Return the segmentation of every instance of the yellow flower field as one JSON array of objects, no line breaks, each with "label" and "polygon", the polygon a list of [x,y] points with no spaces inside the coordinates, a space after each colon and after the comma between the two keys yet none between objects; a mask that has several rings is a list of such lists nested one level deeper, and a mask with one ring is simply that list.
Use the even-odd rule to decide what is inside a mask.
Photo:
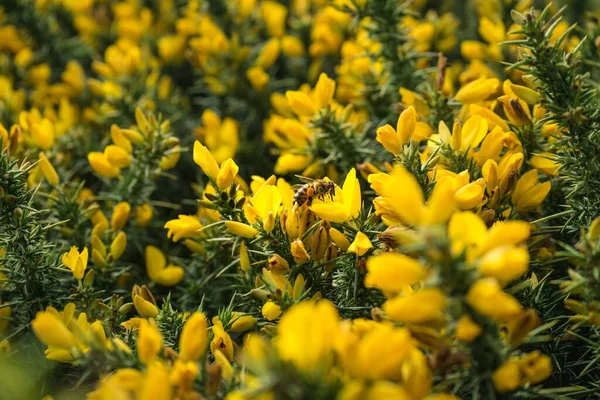
[{"label": "yellow flower field", "polygon": [[2,0],[0,8],[0,399],[181,400],[301,400],[596,399],[600,388],[600,0],[480,0]]}]

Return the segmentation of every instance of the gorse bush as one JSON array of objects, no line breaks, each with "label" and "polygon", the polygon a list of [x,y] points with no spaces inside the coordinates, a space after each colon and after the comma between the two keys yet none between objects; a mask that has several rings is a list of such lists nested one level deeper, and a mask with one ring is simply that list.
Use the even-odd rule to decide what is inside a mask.
[{"label": "gorse bush", "polygon": [[242,0],[228,1],[4,0],[0,12],[0,399],[344,399],[593,399],[600,394],[600,71],[600,4],[594,1],[544,3],[540,1]]}]

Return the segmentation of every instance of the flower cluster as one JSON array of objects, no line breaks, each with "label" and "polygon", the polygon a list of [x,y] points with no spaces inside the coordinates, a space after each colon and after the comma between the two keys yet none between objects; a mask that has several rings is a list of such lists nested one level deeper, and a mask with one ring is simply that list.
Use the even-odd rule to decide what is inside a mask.
[{"label": "flower cluster", "polygon": [[463,398],[591,398],[597,395],[600,372],[600,185],[598,87],[600,48],[599,11],[590,0],[562,9],[532,1],[252,0],[170,1],[102,0],[7,0],[0,9],[0,383],[13,398],[166,399],[366,399],[449,400]]}]

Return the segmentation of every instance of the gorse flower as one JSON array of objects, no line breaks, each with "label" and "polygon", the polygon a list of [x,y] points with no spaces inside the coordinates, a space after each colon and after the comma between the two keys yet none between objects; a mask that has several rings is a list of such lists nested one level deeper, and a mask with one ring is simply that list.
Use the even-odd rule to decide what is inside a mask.
[{"label": "gorse flower", "polygon": [[71,270],[75,278],[79,280],[83,279],[83,278],[88,261],[88,249],[84,248],[80,253],[74,245],[69,252],[63,254],[62,259],[62,263]]},{"label": "gorse flower", "polygon": [[[338,194],[333,201],[312,204],[310,209],[316,216],[328,221],[341,223],[358,217],[362,204],[360,185],[356,175],[355,169],[351,169],[347,175],[341,190],[341,200]],[[337,201],[339,199],[342,201]]]},{"label": "gorse flower", "polygon": [[[599,9],[595,1],[560,9],[544,1],[289,1],[27,1],[15,0],[2,3],[0,55],[0,356],[12,398],[31,397],[29,381],[35,382],[40,396],[63,397],[76,386],[78,395],[95,399],[385,399],[434,400],[561,397],[585,400],[597,391],[600,253],[598,122]],[[46,359],[71,364],[61,369],[30,352],[30,332],[42,343]]]}]

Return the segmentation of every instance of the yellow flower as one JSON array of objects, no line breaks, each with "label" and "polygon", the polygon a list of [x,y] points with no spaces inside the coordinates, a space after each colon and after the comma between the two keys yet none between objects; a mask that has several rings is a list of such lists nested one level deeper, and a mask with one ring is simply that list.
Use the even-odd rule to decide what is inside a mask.
[{"label": "yellow flower", "polygon": [[127,244],[127,237],[125,232],[121,231],[115,238],[111,243],[110,248],[110,254],[113,260],[118,260],[123,254],[126,248]]},{"label": "yellow flower", "polygon": [[315,99],[314,100],[307,94],[301,91],[287,91],[286,94],[289,106],[293,112],[300,116],[311,116],[317,113],[320,109],[329,107],[335,91],[335,81],[329,78],[325,73],[321,73],[315,86],[314,95]]},{"label": "yellow flower", "polygon": [[151,293],[144,284],[141,288],[135,284],[132,290],[132,295],[134,306],[139,315],[145,318],[155,318],[158,314],[158,308],[156,307],[156,303]]},{"label": "yellow flower", "polygon": [[317,367],[323,368],[330,362],[334,345],[337,339],[339,331],[339,316],[335,307],[327,301],[305,301],[291,307],[284,315],[277,326],[277,338],[274,343],[281,359],[290,362],[303,371],[310,373]]},{"label": "yellow flower", "polygon": [[148,366],[152,365],[154,361],[158,358],[158,355],[163,346],[163,338],[156,324],[153,320],[146,320],[144,319],[140,321],[140,326],[138,331],[137,346],[138,357],[142,363]]},{"label": "yellow flower", "polygon": [[299,38],[289,35],[287,35],[282,38],[281,43],[281,49],[284,54],[289,57],[299,57],[304,55],[305,50],[303,42]]},{"label": "yellow flower", "polygon": [[138,225],[142,227],[146,227],[152,219],[154,212],[152,206],[148,203],[144,203],[136,207],[136,220]]},{"label": "yellow flower", "polygon": [[415,260],[405,255],[397,253],[384,253],[367,259],[367,274],[365,277],[365,286],[381,289],[387,295],[395,294],[401,291],[407,285],[413,285],[426,277],[426,269],[419,263]]},{"label": "yellow flower", "polygon": [[384,303],[383,308],[387,315],[394,320],[407,323],[417,323],[415,324],[425,323],[440,318],[442,311],[446,305],[446,298],[439,288],[426,288],[415,292],[405,294],[388,300]]},{"label": "yellow flower", "polygon": [[356,177],[356,171],[353,167],[348,173],[342,187],[342,193],[341,200],[336,195],[336,200],[342,201],[335,201],[312,204],[310,208],[316,216],[326,221],[342,223],[350,219],[357,218],[362,206],[361,194],[359,181]]},{"label": "yellow flower", "polygon": [[232,184],[234,179],[237,175],[239,168],[235,162],[230,158],[222,164],[217,175],[216,182],[219,189],[222,190],[228,187]]},{"label": "yellow flower", "polygon": [[267,29],[269,35],[279,37],[283,36],[285,32],[285,27],[288,11],[285,6],[277,2],[268,0],[270,1],[262,1],[260,4],[260,12]]},{"label": "yellow flower", "polygon": [[87,266],[88,258],[88,250],[86,246],[80,254],[75,246],[72,246],[69,252],[65,252],[62,257],[62,263],[72,271],[74,277],[79,280],[83,279],[85,270]]},{"label": "yellow flower", "polygon": [[365,400],[388,399],[407,400],[412,398],[405,388],[393,382],[385,380],[377,380],[368,384],[361,380],[352,380],[345,384],[338,395],[337,400]]},{"label": "yellow flower", "polygon": [[262,314],[265,319],[269,321],[272,321],[278,318],[282,313],[281,307],[277,304],[272,301],[268,301],[263,305],[262,310]]},{"label": "yellow flower", "polygon": [[348,248],[348,252],[358,254],[356,255],[360,256],[364,255],[367,251],[373,247],[372,243],[366,235],[361,232],[358,232],[354,240]]},{"label": "yellow flower", "polygon": [[533,105],[538,104],[541,100],[541,95],[536,91],[532,89],[525,86],[520,85],[516,85],[510,82],[510,88],[513,93],[519,98],[523,100],[528,104]]},{"label": "yellow flower", "polygon": [[524,221],[517,221],[497,222],[488,230],[485,224],[481,218],[472,212],[457,212],[452,217],[448,225],[448,234],[452,243],[452,250],[454,254],[459,254],[466,249],[467,251],[467,260],[471,262],[493,249],[506,245],[515,245],[521,243],[529,237],[530,231],[530,224]]},{"label": "yellow flower", "polygon": [[507,117],[511,123],[517,126],[521,126],[529,124],[531,120],[531,114],[529,108],[526,103],[522,100],[516,97],[512,97],[508,95],[505,95],[498,98],[498,102],[502,103],[504,112]]},{"label": "yellow flower", "polygon": [[263,68],[259,66],[254,67],[250,68],[246,71],[246,77],[253,87],[257,92],[261,92],[269,82],[269,75],[265,72]]},{"label": "yellow flower", "polygon": [[285,229],[288,235],[289,240],[292,241],[301,237],[305,232],[309,214],[309,210],[305,202],[304,206],[300,206],[299,207],[297,203],[289,210],[285,224]]},{"label": "yellow flower", "polygon": [[266,43],[261,50],[255,62],[257,66],[261,67],[266,69],[271,67],[277,60],[280,54],[281,47],[280,44],[280,40],[276,38],[270,38]]},{"label": "yellow flower", "polygon": [[544,152],[532,156],[530,160],[531,165],[540,171],[548,175],[554,176],[558,176],[558,171],[560,164],[555,161],[555,156],[551,153]]},{"label": "yellow flower", "polygon": [[478,103],[483,101],[496,92],[500,84],[499,80],[495,78],[480,78],[470,82],[465,85],[456,93],[455,98],[458,101],[465,104]]},{"label": "yellow flower", "polygon": [[258,230],[249,225],[238,222],[232,221],[225,221],[225,224],[228,230],[232,233],[239,236],[249,238],[253,238],[260,234]]},{"label": "yellow flower", "polygon": [[536,350],[528,354],[519,361],[521,371],[524,376],[524,380],[526,383],[535,384],[539,383],[549,378],[552,372],[552,362],[549,356],[543,354]]},{"label": "yellow flower", "polygon": [[74,336],[67,328],[64,323],[57,314],[46,311],[42,311],[37,313],[35,318],[32,322],[32,328],[39,340],[43,342],[46,346],[61,349],[70,349],[76,345],[76,341]]},{"label": "yellow flower", "polygon": [[484,255],[479,262],[478,268],[481,274],[494,278],[503,286],[520,277],[527,272],[529,261],[529,253],[525,247],[505,246],[501,246],[491,250]]},{"label": "yellow flower", "polygon": [[[161,363],[153,363],[152,365],[148,365],[144,378],[140,386],[137,399],[142,400],[168,400],[172,399],[172,389],[169,382],[169,372],[166,366]],[[115,398],[111,396],[110,398]]]},{"label": "yellow flower", "polygon": [[364,327],[359,327],[357,319],[352,327],[347,323],[342,323],[342,331],[335,348],[347,373],[352,377],[372,380],[397,379],[402,373],[402,367],[410,351],[414,346],[410,333],[407,329],[395,327],[392,323],[373,323]]},{"label": "yellow flower", "polygon": [[291,243],[291,253],[295,261],[299,265],[301,265],[310,259],[310,256],[307,251],[302,240],[297,239]]},{"label": "yellow flower", "polygon": [[202,224],[200,222],[197,217],[193,216],[183,215],[178,215],[178,219],[171,220],[167,222],[164,226],[164,228],[168,229],[167,236],[168,238],[172,238],[173,242],[176,242],[183,238],[189,238],[194,237],[199,235],[198,231],[202,228]]},{"label": "yellow flower", "polygon": [[56,171],[44,153],[45,152],[40,152],[39,155],[40,165],[42,173],[47,181],[52,185],[59,185],[59,179],[58,175]]},{"label": "yellow flower", "polygon": [[120,169],[112,165],[109,161],[104,153],[98,152],[92,152],[88,154],[88,161],[95,172],[107,178],[114,178],[118,177],[120,173]]},{"label": "yellow flower", "polygon": [[306,93],[299,91],[287,91],[286,96],[288,100],[289,107],[291,108],[293,112],[300,116],[310,116],[314,115],[317,111],[316,105],[310,97]]},{"label": "yellow flower", "polygon": [[350,243],[348,239],[343,233],[338,230],[334,228],[330,228],[329,231],[330,236],[333,242],[343,251],[347,251],[351,243]]},{"label": "yellow flower", "polygon": [[166,171],[175,168],[181,157],[181,145],[175,145],[166,155],[162,157],[160,161],[159,166],[161,170]]},{"label": "yellow flower", "polygon": [[118,231],[123,229],[128,220],[131,209],[130,203],[126,202],[120,202],[114,207],[113,212],[111,218],[111,227],[114,231]]},{"label": "yellow flower", "polygon": [[520,177],[512,194],[511,201],[514,206],[516,211],[521,212],[529,211],[538,207],[544,200],[548,194],[551,188],[551,184],[549,181],[542,183],[538,183],[538,172],[536,169],[532,169]]},{"label": "yellow flower", "polygon": [[167,63],[173,63],[182,61],[184,56],[184,51],[186,47],[186,39],[184,36],[176,35],[166,35],[157,39],[156,45],[157,45],[160,58]]},{"label": "yellow flower", "polygon": [[476,208],[482,203],[484,196],[484,189],[482,185],[477,182],[473,182],[465,185],[456,191],[454,195],[454,199],[458,208],[463,210]]},{"label": "yellow flower", "polygon": [[429,364],[428,359],[423,352],[416,348],[410,349],[410,351],[407,359],[403,365],[402,372],[402,379],[405,387],[413,399],[419,399],[423,398],[431,391],[432,381],[432,374],[429,368]]},{"label": "yellow flower", "polygon": [[250,200],[251,203],[258,216],[262,221],[266,231],[272,230],[272,226],[270,230],[265,227],[266,222],[269,218],[274,219],[279,212],[282,199],[279,189],[275,186],[265,184],[260,188]]},{"label": "yellow flower", "polygon": [[521,374],[518,363],[513,360],[509,360],[497,369],[494,373],[492,377],[493,382],[495,387],[498,392],[506,392],[513,391],[518,388],[521,382]]},{"label": "yellow flower", "polygon": [[151,245],[146,247],[145,252],[146,269],[149,277],[152,281],[161,285],[169,287],[177,285],[182,280],[184,273],[183,267],[171,264],[167,265],[167,261],[165,255],[157,248]]},{"label": "yellow flower", "polygon": [[438,180],[427,204],[425,205],[422,191],[416,179],[402,166],[397,165],[391,174],[380,173],[369,175],[368,180],[372,187],[380,196],[374,200],[376,213],[382,216],[384,222],[388,225],[397,225],[442,224],[446,222],[454,210],[454,202],[453,198],[454,192],[452,179],[448,177]]},{"label": "yellow flower", "polygon": [[504,292],[498,282],[492,278],[485,278],[477,281],[469,288],[466,299],[470,306],[476,311],[481,314],[497,321],[505,322],[521,313],[522,309],[518,301],[510,295]]},{"label": "yellow flower", "polygon": [[[235,333],[244,332],[253,328],[257,324],[257,319],[250,315],[245,314],[241,312],[234,311],[232,313],[232,317],[230,321],[231,326],[229,331]],[[219,320],[218,316],[214,316],[212,321],[214,325]]]},{"label": "yellow flower", "polygon": [[240,245],[240,266],[242,270],[242,271],[246,272],[250,271],[251,267],[251,263],[250,261],[249,254],[244,241],[242,241]]},{"label": "yellow flower", "polygon": [[131,162],[131,155],[123,148],[116,145],[110,145],[105,148],[104,153],[105,156],[108,161],[112,165],[117,168],[126,168],[130,166]]},{"label": "yellow flower", "polygon": [[202,145],[199,141],[195,141],[194,145],[193,156],[194,161],[212,181],[216,182],[217,178],[219,174],[219,167],[213,156],[210,152],[207,147]]},{"label": "yellow flower", "polygon": [[385,149],[395,155],[400,154],[402,150],[402,146],[410,141],[415,131],[418,117],[414,108],[411,106],[402,112],[397,122],[397,126],[395,130],[392,126],[386,125],[377,129],[377,141],[383,145]]},{"label": "yellow flower", "polygon": [[456,336],[458,340],[465,342],[470,343],[476,339],[482,332],[482,328],[477,324],[473,320],[468,314],[464,314],[459,320],[456,327]]},{"label": "yellow flower", "polygon": [[50,120],[46,118],[42,118],[39,122],[35,122],[31,124],[30,129],[31,138],[36,145],[40,148],[44,150],[48,150],[53,147],[55,140],[55,130],[54,126]]},{"label": "yellow flower", "polygon": [[399,91],[401,98],[402,103],[409,106],[414,107],[417,113],[425,117],[429,116],[431,111],[427,103],[420,95],[413,91],[409,90],[405,88],[400,88]]},{"label": "yellow flower", "polygon": [[[136,131],[131,129],[120,129],[121,134],[129,141],[136,144],[142,144],[145,140],[143,135]],[[120,144],[118,143],[114,143],[118,145]]]},{"label": "yellow flower", "polygon": [[182,392],[187,393],[192,391],[195,379],[199,372],[198,363],[190,361],[186,362],[181,360],[176,360],[170,372],[169,377],[169,383],[174,386],[178,386],[178,389]]},{"label": "yellow flower", "polygon": [[220,351],[226,356],[227,360],[232,361],[234,352],[233,343],[228,333],[225,331],[221,321],[217,321],[217,323],[212,326],[212,330],[214,337],[210,344],[211,351],[214,355],[216,351]]},{"label": "yellow flower", "polygon": [[180,359],[183,361],[197,361],[203,356],[207,349],[208,341],[208,323],[203,313],[196,312],[186,319],[179,341]]},{"label": "yellow flower", "polygon": [[328,107],[332,100],[334,95],[336,85],[334,80],[330,79],[325,73],[321,73],[317,82],[315,86],[315,95],[316,105],[318,109],[320,109]]},{"label": "yellow flower", "polygon": [[288,273],[290,269],[288,262],[278,254],[274,254],[273,256],[269,258],[267,265],[268,269],[275,274],[282,275]]},{"label": "yellow flower", "polygon": [[498,126],[502,132],[506,132],[510,130],[507,122],[494,112],[488,108],[476,104],[472,104],[469,106],[470,114],[473,116],[479,116],[487,120],[489,129],[493,130]]},{"label": "yellow flower", "polygon": [[304,170],[311,162],[311,157],[308,155],[300,154],[296,154],[289,152],[285,152],[278,157],[276,164],[274,168],[274,172],[279,175],[285,175],[291,172],[295,172]]}]

